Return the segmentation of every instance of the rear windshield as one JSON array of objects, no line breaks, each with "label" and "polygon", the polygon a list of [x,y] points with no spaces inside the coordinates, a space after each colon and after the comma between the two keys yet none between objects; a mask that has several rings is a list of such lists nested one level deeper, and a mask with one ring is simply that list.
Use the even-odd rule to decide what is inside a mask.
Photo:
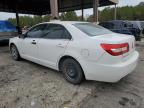
[{"label": "rear windshield", "polygon": [[96,36],[101,35],[114,33],[109,30],[102,27],[101,26],[90,23],[75,23],[77,24],[73,24],[73,25],[83,32],[90,36]]}]

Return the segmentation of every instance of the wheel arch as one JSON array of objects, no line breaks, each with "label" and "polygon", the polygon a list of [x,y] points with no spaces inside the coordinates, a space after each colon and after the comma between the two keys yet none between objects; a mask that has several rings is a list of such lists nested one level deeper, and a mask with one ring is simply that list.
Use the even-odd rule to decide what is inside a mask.
[{"label": "wheel arch", "polygon": [[9,44],[10,49],[12,45],[15,45],[16,46],[13,42]]},{"label": "wheel arch", "polygon": [[20,56],[21,58],[21,55],[17,46],[14,42],[11,42],[9,45],[9,50],[11,50],[11,46],[14,45],[17,49]]},{"label": "wheel arch", "polygon": [[12,45],[15,45],[17,47],[12,41],[9,45],[9,50],[10,50]]},{"label": "wheel arch", "polygon": [[85,73],[81,64],[77,58],[69,55],[65,55],[61,57],[58,62],[58,68],[60,72],[62,70],[60,69],[63,61],[69,58],[70,58],[76,61],[80,66],[83,72],[84,76],[85,79]]}]

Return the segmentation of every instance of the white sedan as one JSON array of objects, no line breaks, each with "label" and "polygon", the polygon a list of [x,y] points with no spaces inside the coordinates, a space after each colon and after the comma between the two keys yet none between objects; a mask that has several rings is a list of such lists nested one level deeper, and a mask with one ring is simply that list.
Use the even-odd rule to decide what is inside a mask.
[{"label": "white sedan", "polygon": [[74,22],[56,21],[48,22],[39,24],[33,27],[25,34],[15,38],[10,39],[10,45],[9,43],[11,53],[14,60],[18,60],[22,58],[29,60],[42,65],[62,72],[66,80],[74,84],[82,83],[83,79],[100,81],[109,82],[116,82],[134,70],[137,64],[139,53],[135,49],[135,37],[128,35],[117,34],[110,31],[104,28],[94,24],[86,22]]}]

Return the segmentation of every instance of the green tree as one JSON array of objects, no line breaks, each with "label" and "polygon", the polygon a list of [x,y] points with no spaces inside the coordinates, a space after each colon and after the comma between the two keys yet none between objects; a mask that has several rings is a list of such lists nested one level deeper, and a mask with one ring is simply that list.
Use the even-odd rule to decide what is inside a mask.
[{"label": "green tree", "polygon": [[42,17],[42,21],[45,22],[49,22],[51,18],[51,16],[49,15],[45,15]]},{"label": "green tree", "polygon": [[[117,19],[120,20],[144,20],[144,7],[142,2],[141,4],[136,6],[132,6],[118,7],[117,10]],[[100,13],[99,18],[100,23],[101,21],[105,21],[114,20],[114,13],[115,9],[114,8],[106,7],[105,9],[99,12]],[[91,22],[93,21],[93,17],[91,14],[87,20]]]},{"label": "green tree", "polygon": [[78,16],[77,16],[76,12],[72,11],[68,12],[65,12],[61,14],[60,18],[61,20],[70,21],[75,21],[79,20]]},{"label": "green tree", "polygon": [[42,16],[36,16],[36,14],[33,18],[33,23],[36,24],[43,22],[42,21]]}]

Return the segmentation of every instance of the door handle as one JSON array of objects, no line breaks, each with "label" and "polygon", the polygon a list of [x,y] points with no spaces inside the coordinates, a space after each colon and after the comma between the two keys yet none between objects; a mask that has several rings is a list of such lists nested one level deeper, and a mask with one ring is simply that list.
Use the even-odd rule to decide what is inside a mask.
[{"label": "door handle", "polygon": [[59,47],[64,48],[64,45],[62,44],[59,44],[55,46]]},{"label": "door handle", "polygon": [[37,42],[32,42],[30,43],[35,45],[36,43]]}]

